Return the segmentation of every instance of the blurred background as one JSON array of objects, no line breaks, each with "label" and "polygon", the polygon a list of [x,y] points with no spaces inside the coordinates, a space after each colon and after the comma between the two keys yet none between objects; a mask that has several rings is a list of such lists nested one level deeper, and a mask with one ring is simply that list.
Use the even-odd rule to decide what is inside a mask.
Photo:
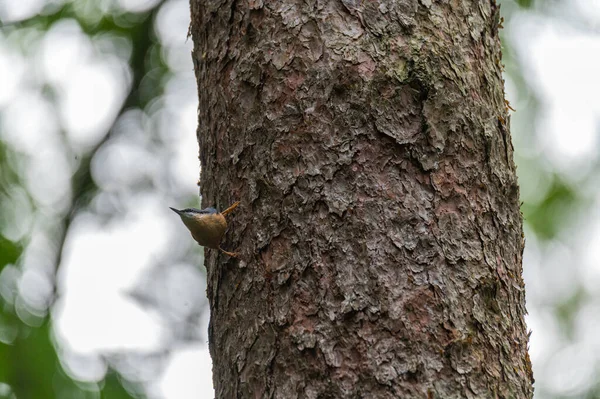
[{"label": "blurred background", "polygon": [[[209,398],[213,396],[207,341],[208,314],[202,253],[169,207],[198,206],[198,150],[195,137],[197,96],[191,55],[192,41],[186,39],[189,20],[189,0],[0,0],[0,398],[109,398]],[[502,33],[507,95],[516,111],[511,119],[525,221],[526,247],[524,265],[536,398],[600,398],[600,0],[503,0],[501,10],[505,19]]]}]

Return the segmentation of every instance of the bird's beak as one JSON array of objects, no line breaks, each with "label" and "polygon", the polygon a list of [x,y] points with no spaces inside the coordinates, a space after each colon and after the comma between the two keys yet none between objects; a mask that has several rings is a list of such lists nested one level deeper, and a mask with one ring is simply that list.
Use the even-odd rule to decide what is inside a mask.
[{"label": "bird's beak", "polygon": [[181,215],[181,211],[172,207],[169,207],[170,209],[179,215]]}]

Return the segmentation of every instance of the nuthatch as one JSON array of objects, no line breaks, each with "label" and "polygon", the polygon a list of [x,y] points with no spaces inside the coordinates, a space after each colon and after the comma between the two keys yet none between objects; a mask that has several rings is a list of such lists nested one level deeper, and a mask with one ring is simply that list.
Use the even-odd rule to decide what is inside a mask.
[{"label": "nuthatch", "polygon": [[201,245],[209,248],[218,249],[225,254],[232,257],[237,257],[236,253],[226,251],[220,248],[220,243],[225,233],[227,226],[225,216],[236,208],[241,202],[237,201],[224,211],[220,213],[214,208],[210,207],[202,210],[191,208],[180,210],[170,207],[170,209],[177,213],[181,218],[183,222],[190,232],[193,238]]}]

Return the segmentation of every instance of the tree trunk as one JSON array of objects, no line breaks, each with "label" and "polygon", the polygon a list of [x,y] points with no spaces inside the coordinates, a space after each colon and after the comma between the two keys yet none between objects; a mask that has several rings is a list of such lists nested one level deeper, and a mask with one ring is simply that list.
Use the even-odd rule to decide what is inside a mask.
[{"label": "tree trunk", "polygon": [[200,101],[198,134],[203,205],[223,209],[239,198],[241,205],[231,217],[223,248],[240,251],[240,259],[229,258],[216,250],[206,249],[208,292],[211,308],[210,343],[216,398],[531,398],[533,380],[528,356],[522,269],[522,219],[503,87],[498,7],[493,0],[434,1],[430,0],[347,0],[335,1],[191,0],[193,52]]}]

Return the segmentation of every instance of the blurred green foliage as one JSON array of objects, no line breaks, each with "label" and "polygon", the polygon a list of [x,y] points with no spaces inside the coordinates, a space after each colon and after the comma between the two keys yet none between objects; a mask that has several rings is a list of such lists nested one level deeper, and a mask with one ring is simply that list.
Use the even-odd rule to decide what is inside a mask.
[{"label": "blurred green foliage", "polygon": [[[51,318],[47,313],[34,326],[28,325],[19,317],[14,298],[18,297],[17,287],[6,283],[3,287],[0,280],[0,304],[0,383],[4,389],[8,385],[11,391],[0,390],[0,397],[27,399],[107,398],[114,399],[125,399],[141,395],[126,390],[116,372],[110,371],[100,384],[74,382],[61,367],[56,348],[51,337]],[[115,120],[125,111],[132,108],[142,108],[162,93],[163,85],[169,72],[159,55],[162,50],[153,30],[155,16],[164,1],[160,1],[147,11],[135,13],[112,9],[110,13],[100,13],[99,8],[94,15],[82,13],[82,1],[73,0],[65,3],[49,12],[12,24],[0,25],[5,34],[9,34],[20,48],[26,50],[29,45],[26,32],[33,30],[45,32],[58,22],[68,19],[76,20],[84,32],[91,36],[106,34],[116,35],[125,39],[131,44],[132,49],[129,61],[132,78],[131,88]],[[97,189],[90,173],[90,164],[95,152],[108,140],[110,129],[108,129],[103,140],[82,157],[71,180],[73,201],[63,223],[63,236],[57,238],[58,245],[56,265],[60,263],[61,250],[69,224],[77,212],[87,206]],[[7,188],[13,186],[27,187],[20,171],[15,169],[15,160],[19,160],[21,155],[6,146],[0,140],[0,197],[9,195]],[[18,270],[19,260],[30,237],[14,242],[0,234],[0,276],[7,267]],[[8,218],[1,213],[7,209],[0,207],[0,229]],[[101,3],[88,2],[87,11]],[[53,98],[51,88],[45,87],[46,94]],[[19,38],[23,31],[23,39]]]},{"label": "blurred green foliage", "polygon": [[75,383],[62,369],[54,346],[50,339],[50,325],[47,317],[41,327],[31,328],[14,319],[11,324],[19,329],[18,336],[11,345],[0,345],[0,381],[7,383],[16,397],[21,399],[62,398],[95,399],[99,398],[122,399],[128,399],[132,397],[123,387],[115,373],[109,373],[105,379],[101,388],[96,384]]},{"label": "blurred green foliage", "polygon": [[558,176],[554,176],[550,187],[541,202],[533,204],[525,203],[521,206],[527,224],[536,234],[540,238],[544,240],[554,239],[564,226],[570,215],[575,214],[576,210],[585,205],[583,200],[575,189]]},{"label": "blurred green foliage", "polygon": [[532,6],[534,2],[534,0],[516,0],[516,1],[521,7],[528,8]]},{"label": "blurred green foliage", "polygon": [[51,342],[48,326],[49,322],[47,318],[41,327],[33,328],[19,322],[18,318],[11,317],[10,313],[5,311],[3,317],[3,326],[11,325],[16,331],[16,338],[8,345],[0,345],[0,360],[3,364],[0,368],[0,381],[9,384],[17,398],[42,398],[65,397],[58,396],[59,392],[55,392],[54,387],[55,383],[61,392],[72,387],[73,383],[60,369],[56,352]]}]

